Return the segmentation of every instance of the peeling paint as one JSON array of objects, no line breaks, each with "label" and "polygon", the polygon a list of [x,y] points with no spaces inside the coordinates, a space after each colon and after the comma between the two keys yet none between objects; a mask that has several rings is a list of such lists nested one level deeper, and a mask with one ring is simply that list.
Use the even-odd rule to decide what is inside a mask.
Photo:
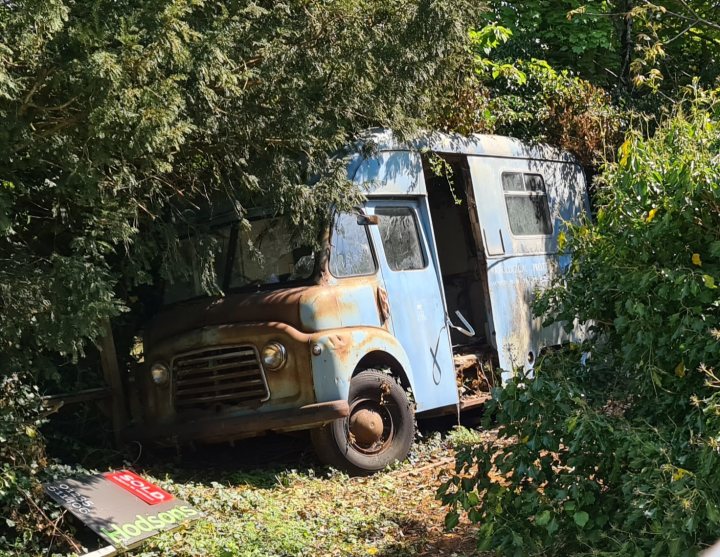
[{"label": "peeling paint", "polygon": [[[377,226],[369,226],[379,270],[374,275],[337,279],[328,271],[328,233],[314,284],[199,299],[164,308],[149,325],[144,339],[146,365],[134,374],[142,415],[136,417],[135,436],[219,441],[271,431],[311,428],[347,414],[349,382],[362,365],[391,370],[412,392],[418,412],[459,407],[458,389],[475,388],[478,401],[486,395],[477,388],[489,389],[492,380],[478,375],[498,363],[506,371],[529,365],[528,354],[538,355],[540,348],[570,339],[560,325],[544,328],[530,310],[535,290],[568,265],[568,257],[557,254],[557,236],[567,220],[575,220],[588,208],[582,173],[567,154],[494,136],[461,137],[436,134],[424,144],[445,153],[466,154],[467,196],[476,286],[485,303],[484,345],[454,361],[447,304],[433,229],[419,143],[399,144],[390,134],[377,134],[380,151],[370,158],[357,158],[350,163],[347,175],[368,192],[368,214],[377,207],[400,206],[410,208],[417,217],[426,267],[405,272],[390,267],[385,259]],[[554,233],[546,236],[514,236],[509,226],[500,174],[505,170],[542,173],[546,178]],[[196,405],[176,403],[177,357],[200,353],[187,386],[200,402]],[[261,361],[262,349],[271,342],[285,347],[286,361],[280,369],[271,372]],[[266,381],[268,396],[229,397],[225,393],[232,381],[251,390]],[[156,385],[150,379],[149,366],[159,362],[171,367],[170,384]],[[456,364],[461,372],[461,382],[456,382]],[[243,360],[233,360],[235,352],[244,354]]]}]

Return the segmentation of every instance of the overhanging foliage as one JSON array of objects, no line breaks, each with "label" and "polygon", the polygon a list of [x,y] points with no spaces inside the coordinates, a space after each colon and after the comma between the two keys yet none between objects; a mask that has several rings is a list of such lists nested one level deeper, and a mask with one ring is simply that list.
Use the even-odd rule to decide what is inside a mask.
[{"label": "overhanging foliage", "polygon": [[[332,166],[329,157],[357,133],[371,126],[390,126],[404,133],[427,121],[447,79],[467,55],[466,3],[423,0],[363,1],[218,2],[194,0],[65,2],[39,0],[2,3],[0,10],[0,180],[0,363],[4,370],[21,368],[42,369],[40,355],[53,354],[76,359],[87,340],[98,337],[101,319],[127,309],[130,290],[159,276],[169,276],[177,231],[189,228],[187,215],[208,200],[221,198],[241,216],[248,205],[261,204],[288,211],[296,222],[313,226],[330,203],[351,203],[356,195],[349,190],[341,165]],[[322,176],[311,190],[306,183],[314,175]]]}]

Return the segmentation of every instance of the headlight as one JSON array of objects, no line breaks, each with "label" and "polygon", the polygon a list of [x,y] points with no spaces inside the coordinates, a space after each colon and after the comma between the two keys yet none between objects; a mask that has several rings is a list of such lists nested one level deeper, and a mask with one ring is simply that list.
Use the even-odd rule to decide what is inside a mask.
[{"label": "headlight", "polygon": [[158,385],[162,385],[167,383],[169,379],[169,369],[165,364],[161,363],[156,363],[151,367],[150,371],[153,382]]},{"label": "headlight", "polygon": [[262,362],[265,368],[274,371],[278,370],[284,366],[287,360],[287,353],[285,347],[281,344],[277,342],[271,342],[264,347],[261,353]]}]

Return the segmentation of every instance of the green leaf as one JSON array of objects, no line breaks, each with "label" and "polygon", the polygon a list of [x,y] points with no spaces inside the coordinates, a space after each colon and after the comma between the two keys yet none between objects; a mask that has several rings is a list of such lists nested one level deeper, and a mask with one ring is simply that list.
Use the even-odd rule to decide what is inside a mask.
[{"label": "green leaf", "polygon": [[559,528],[559,524],[555,518],[553,518],[546,528],[547,532],[551,535],[555,533]]},{"label": "green leaf", "polygon": [[720,513],[717,506],[710,501],[706,501],[706,512],[709,520],[714,524],[720,524]]},{"label": "green leaf", "polygon": [[583,511],[579,511],[574,514],[573,518],[575,523],[582,528],[586,525],[589,519],[589,516],[587,512]]},{"label": "green leaf", "polygon": [[720,241],[714,241],[709,244],[709,251],[712,256],[720,258]]},{"label": "green leaf", "polygon": [[578,416],[576,415],[572,415],[566,422],[566,431],[571,434],[576,427],[578,422]]},{"label": "green leaf", "polygon": [[446,530],[451,530],[455,528],[459,522],[459,515],[457,511],[450,511],[445,517],[444,523]]},{"label": "green leaf", "polygon": [[545,510],[540,513],[536,515],[535,522],[538,526],[543,526],[547,525],[550,521],[551,517],[551,514],[549,510]]}]

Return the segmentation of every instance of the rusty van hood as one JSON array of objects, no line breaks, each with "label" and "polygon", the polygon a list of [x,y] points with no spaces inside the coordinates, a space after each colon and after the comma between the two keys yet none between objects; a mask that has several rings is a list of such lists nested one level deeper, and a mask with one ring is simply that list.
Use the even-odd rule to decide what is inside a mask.
[{"label": "rusty van hood", "polygon": [[303,295],[317,286],[312,285],[248,293],[236,293],[221,297],[205,297],[176,304],[163,308],[148,324],[145,341],[149,346],[155,346],[162,341],[198,328],[241,322],[250,323],[273,321],[283,322],[301,330],[300,303]]}]

